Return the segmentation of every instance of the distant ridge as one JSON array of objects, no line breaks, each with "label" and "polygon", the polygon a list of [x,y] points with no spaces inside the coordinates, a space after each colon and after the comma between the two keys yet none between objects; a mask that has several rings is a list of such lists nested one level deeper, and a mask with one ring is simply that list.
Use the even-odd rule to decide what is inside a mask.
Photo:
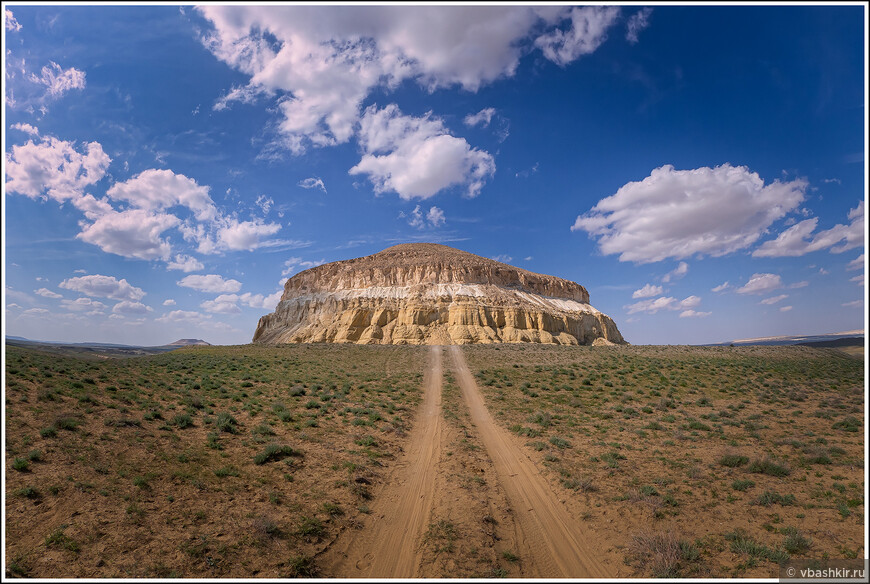
[{"label": "distant ridge", "polygon": [[180,339],[170,344],[155,346],[142,346],[107,343],[84,342],[80,343],[67,343],[56,341],[35,341],[21,337],[7,336],[5,340],[7,345],[34,349],[67,355],[74,355],[78,356],[87,355],[97,356],[101,358],[114,357],[126,357],[148,355],[154,355],[194,346],[211,346],[211,344],[200,339]]},{"label": "distant ridge", "polygon": [[727,345],[732,344],[736,346],[745,345],[782,345],[805,344],[834,341],[838,339],[850,338],[853,339],[857,338],[864,339],[864,330],[859,329],[857,330],[811,335],[774,336],[733,340],[733,341],[721,343],[716,343],[716,345]]}]

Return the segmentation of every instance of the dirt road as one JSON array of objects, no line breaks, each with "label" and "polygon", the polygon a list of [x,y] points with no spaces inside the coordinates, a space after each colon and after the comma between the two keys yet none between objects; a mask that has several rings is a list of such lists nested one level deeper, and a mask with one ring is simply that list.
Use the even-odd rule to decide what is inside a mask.
[{"label": "dirt road", "polygon": [[527,558],[526,572],[535,577],[550,578],[602,578],[608,575],[598,560],[586,550],[592,546],[584,545],[591,537],[570,515],[533,463],[509,434],[496,424],[486,407],[482,396],[458,346],[450,346],[449,350],[461,390],[476,429],[495,467],[496,473],[513,509],[521,557]]},{"label": "dirt road", "polygon": [[[447,445],[449,429],[442,412],[442,348],[434,345],[430,350],[424,381],[424,396],[416,422],[409,435],[407,448],[372,505],[373,513],[361,528],[346,530],[317,560],[325,576],[347,578],[418,578],[432,570],[431,564],[424,566],[422,554],[425,530],[437,520],[452,515],[456,528],[468,534],[476,530],[468,493],[450,491],[458,487],[449,478],[457,473],[455,464],[461,460],[468,466],[471,454],[452,451]],[[498,486],[486,487],[487,506],[498,497],[506,506],[506,514],[498,523],[499,539],[521,557],[521,574],[527,578],[601,578],[610,575],[591,552],[590,537],[566,509],[535,465],[510,434],[495,423],[487,409],[459,346],[449,346],[452,365],[476,437],[487,453]]]},{"label": "dirt road", "polygon": [[373,507],[374,516],[362,530],[350,530],[343,533],[322,558],[325,573],[332,577],[355,578],[414,578],[419,572],[420,559],[417,547],[431,516],[442,439],[441,391],[442,385],[442,348],[434,345],[430,350],[429,358],[424,378],[424,395],[417,421],[409,436],[409,443],[403,455]]}]

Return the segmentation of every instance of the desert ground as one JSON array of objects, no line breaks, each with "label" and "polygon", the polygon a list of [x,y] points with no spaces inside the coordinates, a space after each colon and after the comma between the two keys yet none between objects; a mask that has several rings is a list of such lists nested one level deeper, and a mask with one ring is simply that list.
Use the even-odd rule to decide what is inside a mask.
[{"label": "desert ground", "polygon": [[801,347],[725,347],[484,345],[443,347],[314,345],[194,347],[159,355],[125,358],[75,357],[10,346],[6,347],[6,576],[35,578],[174,577],[458,578],[777,577],[780,563],[792,558],[864,558],[864,363],[838,350]]}]

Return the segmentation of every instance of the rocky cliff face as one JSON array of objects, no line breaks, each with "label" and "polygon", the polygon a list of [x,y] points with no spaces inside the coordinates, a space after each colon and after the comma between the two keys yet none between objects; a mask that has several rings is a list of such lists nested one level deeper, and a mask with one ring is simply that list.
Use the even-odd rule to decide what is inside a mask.
[{"label": "rocky cliff face", "polygon": [[287,281],[284,293],[275,312],[260,319],[253,341],[265,343],[316,342],[391,344],[451,344],[513,342],[530,342],[564,344],[625,343],[613,320],[589,305],[589,295],[584,287],[571,281],[531,272],[445,246],[434,244],[401,244],[370,256],[323,265],[302,272]]}]

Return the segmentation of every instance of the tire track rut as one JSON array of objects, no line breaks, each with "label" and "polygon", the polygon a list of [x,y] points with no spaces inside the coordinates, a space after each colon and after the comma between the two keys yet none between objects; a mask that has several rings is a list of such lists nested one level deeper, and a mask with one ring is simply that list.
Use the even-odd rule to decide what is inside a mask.
[{"label": "tire track rut", "polygon": [[459,384],[473,423],[495,467],[496,474],[506,493],[514,514],[521,557],[529,559],[524,569],[529,577],[597,578],[608,577],[603,566],[584,543],[592,540],[592,534],[587,532],[571,516],[552,490],[533,462],[507,432],[497,425],[487,409],[459,346],[450,346],[449,350]]}]

